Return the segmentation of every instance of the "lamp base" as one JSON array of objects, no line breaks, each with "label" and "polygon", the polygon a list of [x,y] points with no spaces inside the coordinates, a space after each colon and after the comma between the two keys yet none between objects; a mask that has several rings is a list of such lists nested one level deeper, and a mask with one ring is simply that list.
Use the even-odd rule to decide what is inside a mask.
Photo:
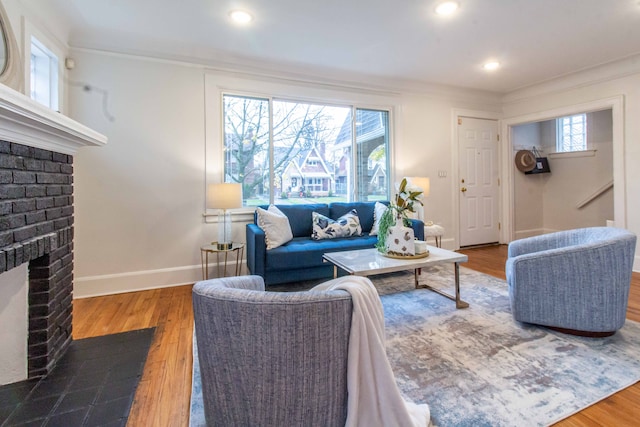
[{"label": "lamp base", "polygon": [[217,248],[219,250],[231,250],[233,247],[233,243],[231,242],[226,243],[220,242],[216,242]]}]

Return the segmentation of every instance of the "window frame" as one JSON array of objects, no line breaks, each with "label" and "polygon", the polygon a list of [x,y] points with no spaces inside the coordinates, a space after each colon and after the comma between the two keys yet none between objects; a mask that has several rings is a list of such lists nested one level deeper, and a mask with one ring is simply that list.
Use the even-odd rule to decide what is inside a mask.
[{"label": "window frame", "polygon": [[[577,153],[587,151],[589,150],[588,137],[588,117],[587,113],[579,113],[566,116],[560,117],[555,120],[556,128],[556,153]],[[564,145],[564,138],[565,138],[563,121],[567,119],[571,120],[570,127],[573,127],[573,117],[582,117],[583,127],[582,137],[584,141],[582,149],[575,149],[565,150]],[[574,137],[573,131],[571,133],[570,138]],[[573,143],[569,145],[572,147]]]},{"label": "window frame", "polygon": [[[401,139],[404,130],[398,125],[402,119],[402,95],[393,92],[350,86],[329,81],[315,81],[294,76],[275,77],[248,72],[229,72],[221,70],[207,69],[203,72],[205,114],[203,118],[205,145],[202,162],[205,179],[201,189],[201,207],[206,223],[216,223],[217,211],[208,209],[206,203],[206,191],[208,184],[222,182],[224,175],[224,159],[222,139],[222,94],[227,93],[258,98],[272,96],[283,100],[290,99],[306,102],[313,102],[331,105],[355,105],[361,108],[385,110],[389,112],[389,151],[386,156],[390,168],[387,172],[391,184],[390,195],[394,190],[393,183],[397,181],[396,149],[395,142]],[[233,220],[244,222],[253,220],[254,207],[245,207],[231,212]]]},{"label": "window frame", "polygon": [[[357,140],[356,135],[356,110],[367,110],[384,111],[387,115],[386,123],[388,127],[387,133],[386,160],[387,200],[391,197],[394,191],[393,182],[394,172],[391,168],[393,164],[392,158],[393,154],[394,112],[395,106],[366,104],[357,102],[337,102],[332,99],[311,98],[300,96],[279,96],[275,94],[266,94],[262,92],[250,92],[238,90],[220,88],[217,92],[218,99],[216,103],[219,107],[215,120],[218,124],[216,131],[220,142],[216,159],[219,163],[219,176],[212,176],[207,172],[207,184],[215,182],[224,182],[225,174],[224,125],[225,121],[224,112],[224,96],[231,96],[269,100],[269,120],[270,124],[269,135],[270,140],[273,140],[273,102],[284,102],[305,103],[336,107],[345,107],[351,109],[352,141],[351,139],[352,156],[350,176],[353,184],[348,196],[348,201],[355,201],[358,197],[357,187],[360,183],[356,171]],[[269,194],[269,204],[278,204],[278,199],[270,185]],[[244,206],[239,211],[255,210],[255,206]],[[273,165],[273,152],[270,148],[270,164]],[[207,154],[207,171],[209,170],[209,162],[212,156]],[[273,170],[270,170],[270,183],[274,180]],[[207,123],[211,119],[207,114]]]},{"label": "window frame", "polygon": [[[29,62],[30,70],[30,84],[29,90],[31,99],[35,100],[40,103],[56,111],[59,109],[59,96],[58,73],[59,58],[43,43],[37,37],[32,36]],[[40,90],[34,93],[34,66],[39,70],[46,69],[46,75],[42,75],[45,86],[44,88],[40,87]],[[40,100],[38,94],[41,96],[46,93],[47,103]],[[37,53],[33,52],[37,49]]]},{"label": "window frame", "polygon": [[[31,99],[31,67],[31,54],[32,38],[37,39],[40,45],[47,49],[51,54],[57,58],[56,77],[50,80],[50,86],[55,86],[57,91],[57,108],[51,108],[55,111],[66,113],[66,107],[67,89],[64,84],[64,80],[66,71],[64,67],[65,60],[67,55],[68,47],[57,38],[46,30],[35,26],[29,20],[25,20],[24,25],[23,47],[24,57],[23,61],[24,67],[24,86],[23,93]],[[50,108],[50,105],[42,104]]]}]

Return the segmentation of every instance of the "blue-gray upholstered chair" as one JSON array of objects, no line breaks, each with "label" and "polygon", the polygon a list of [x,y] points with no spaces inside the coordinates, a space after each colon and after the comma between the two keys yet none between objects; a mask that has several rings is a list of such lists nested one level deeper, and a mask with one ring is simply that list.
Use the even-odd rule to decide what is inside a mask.
[{"label": "blue-gray upholstered chair", "polygon": [[351,294],[341,290],[318,292],[265,292],[263,279],[259,276],[242,276],[209,280],[196,283],[193,290],[195,328],[200,366],[205,414],[207,425],[236,426],[344,426],[347,414],[347,359],[352,310]]},{"label": "blue-gray upholstered chair", "polygon": [[506,273],[509,290],[512,313],[516,321],[546,326],[564,332],[595,337],[611,335],[624,325],[637,237],[627,230],[609,227],[593,227],[557,232],[519,240],[509,243]]}]

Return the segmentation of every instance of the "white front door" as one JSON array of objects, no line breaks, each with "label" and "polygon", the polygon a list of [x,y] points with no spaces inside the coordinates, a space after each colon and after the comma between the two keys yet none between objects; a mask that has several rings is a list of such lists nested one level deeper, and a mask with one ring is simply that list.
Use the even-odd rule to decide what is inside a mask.
[{"label": "white front door", "polygon": [[458,122],[459,174],[458,190],[459,198],[460,246],[470,246],[498,242],[499,238],[498,213],[499,206],[498,133],[498,122],[494,120],[459,117]]}]

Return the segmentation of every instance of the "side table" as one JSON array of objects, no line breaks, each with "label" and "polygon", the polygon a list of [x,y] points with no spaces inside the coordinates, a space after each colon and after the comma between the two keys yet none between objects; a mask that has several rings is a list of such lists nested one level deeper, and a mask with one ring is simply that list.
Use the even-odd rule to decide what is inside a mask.
[{"label": "side table", "polygon": [[442,236],[443,236],[445,231],[443,227],[439,225],[434,224],[430,221],[425,223],[424,229],[425,241],[426,241],[428,237],[435,237],[436,246],[439,248],[441,247]]},{"label": "side table", "polygon": [[[239,276],[241,272],[242,266],[241,262],[243,258],[245,243],[232,243],[232,247],[229,249],[219,249],[215,241],[213,244],[201,246],[201,259],[203,280],[207,280],[209,277],[209,254],[216,254],[218,277],[225,277],[227,272],[228,254],[235,252],[236,257],[235,264],[235,275]],[[224,268],[221,275],[221,272],[220,254],[224,254]]]}]

